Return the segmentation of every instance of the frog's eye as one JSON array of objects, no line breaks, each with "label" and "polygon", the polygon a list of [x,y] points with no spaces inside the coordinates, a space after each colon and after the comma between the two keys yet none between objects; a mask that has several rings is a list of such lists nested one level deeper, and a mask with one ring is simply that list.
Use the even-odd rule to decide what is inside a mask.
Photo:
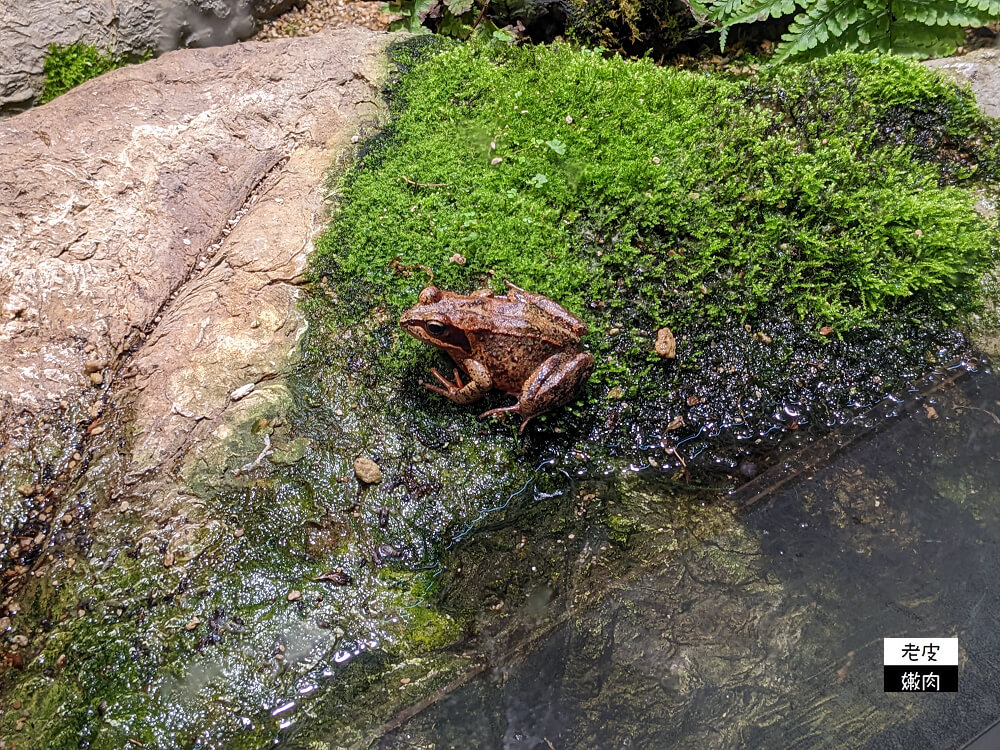
[{"label": "frog's eye", "polygon": [[445,333],[447,326],[441,322],[432,320],[425,323],[426,331],[432,335],[439,336]]}]

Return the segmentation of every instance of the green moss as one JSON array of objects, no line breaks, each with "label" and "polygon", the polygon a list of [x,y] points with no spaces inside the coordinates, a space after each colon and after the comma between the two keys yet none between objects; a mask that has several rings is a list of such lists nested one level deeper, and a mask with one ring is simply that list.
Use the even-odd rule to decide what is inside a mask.
[{"label": "green moss", "polygon": [[114,69],[130,64],[145,61],[152,57],[151,51],[141,55],[117,55],[110,50],[106,53],[101,52],[96,46],[84,44],[76,44],[65,46],[52,44],[49,48],[44,61],[45,82],[39,99],[40,103],[45,103],[88,80]]},{"label": "green moss", "polygon": [[[997,252],[994,225],[975,212],[976,189],[994,184],[994,123],[980,115],[971,94],[942,81],[935,73],[891,57],[837,55],[815,64],[775,69],[748,80],[659,68],[648,61],[630,62],[564,47],[460,46],[426,59],[392,89],[394,119],[386,132],[370,144],[341,188],[339,212],[319,242],[314,272],[329,293],[313,307],[332,330],[350,329],[352,357],[373,361],[372,381],[417,399],[412,382],[438,362],[427,348],[400,334],[394,322],[427,282],[426,266],[439,287],[463,292],[486,286],[502,292],[505,279],[554,299],[586,319],[592,331],[585,341],[599,362],[589,391],[556,422],[561,430],[584,429],[588,413],[600,424],[628,425],[649,417],[639,443],[658,442],[671,415],[683,414],[692,431],[744,424],[747,439],[768,432],[786,402],[815,402],[835,422],[838,408],[863,406],[920,369],[923,351],[944,345],[946,327],[976,307],[979,279]],[[656,331],[664,325],[679,337],[678,359],[666,364],[652,353]]]}]

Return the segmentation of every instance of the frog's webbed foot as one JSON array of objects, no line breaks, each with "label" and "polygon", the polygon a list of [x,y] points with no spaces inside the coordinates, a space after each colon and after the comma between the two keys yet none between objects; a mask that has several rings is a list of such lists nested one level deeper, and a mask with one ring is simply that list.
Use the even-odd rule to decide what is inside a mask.
[{"label": "frog's webbed foot", "polygon": [[484,366],[472,360],[468,360],[464,363],[471,381],[463,385],[458,367],[453,370],[454,383],[450,381],[438,372],[437,368],[432,368],[431,373],[443,387],[439,387],[432,384],[426,383],[424,388],[444,396],[455,403],[462,404],[472,403],[482,398],[492,388],[492,379]]},{"label": "frog's webbed foot", "polygon": [[[502,422],[507,412],[521,413],[521,407],[520,400],[513,405],[491,409],[479,415],[479,419],[485,419],[492,416],[498,417]],[[519,430],[519,434],[522,434],[527,424],[531,417],[523,418]]]}]

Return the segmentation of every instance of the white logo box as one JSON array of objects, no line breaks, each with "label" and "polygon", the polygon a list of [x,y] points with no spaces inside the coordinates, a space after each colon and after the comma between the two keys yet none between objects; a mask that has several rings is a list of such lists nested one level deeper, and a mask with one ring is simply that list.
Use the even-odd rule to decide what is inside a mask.
[{"label": "white logo box", "polygon": [[884,666],[941,666],[958,665],[958,638],[884,638]]}]

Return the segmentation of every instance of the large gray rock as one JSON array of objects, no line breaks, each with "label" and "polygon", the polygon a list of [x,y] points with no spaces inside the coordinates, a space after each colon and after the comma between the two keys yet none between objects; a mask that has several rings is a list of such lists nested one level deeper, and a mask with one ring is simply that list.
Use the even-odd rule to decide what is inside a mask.
[{"label": "large gray rock", "polygon": [[961,56],[926,61],[927,66],[941,71],[961,83],[967,84],[971,87],[982,110],[991,117],[1000,117],[1000,48],[982,48]]},{"label": "large gray rock", "polygon": [[48,463],[64,465],[71,452],[85,452],[98,413],[107,423],[109,399],[134,414],[131,471],[137,475],[180,456],[192,457],[219,441],[207,438],[231,414],[266,398],[266,388],[239,400],[229,394],[276,377],[293,351],[304,325],[295,305],[297,290],[314,233],[323,225],[322,175],[340,151],[347,149],[362,117],[374,117],[389,35],[349,28],[329,35],[170,53],[141,65],[120,69],[88,82],[51,102],[0,122],[0,308],[0,466],[12,455],[27,456],[45,423],[62,424],[48,442],[62,443]]},{"label": "large gray rock", "polygon": [[269,18],[288,9],[303,0],[21,0],[0,3],[0,113],[29,106],[42,88],[44,56],[50,45],[89,44],[121,54],[141,54],[148,51],[163,52],[186,46],[211,46],[228,44],[248,37],[254,32],[254,18]]}]

